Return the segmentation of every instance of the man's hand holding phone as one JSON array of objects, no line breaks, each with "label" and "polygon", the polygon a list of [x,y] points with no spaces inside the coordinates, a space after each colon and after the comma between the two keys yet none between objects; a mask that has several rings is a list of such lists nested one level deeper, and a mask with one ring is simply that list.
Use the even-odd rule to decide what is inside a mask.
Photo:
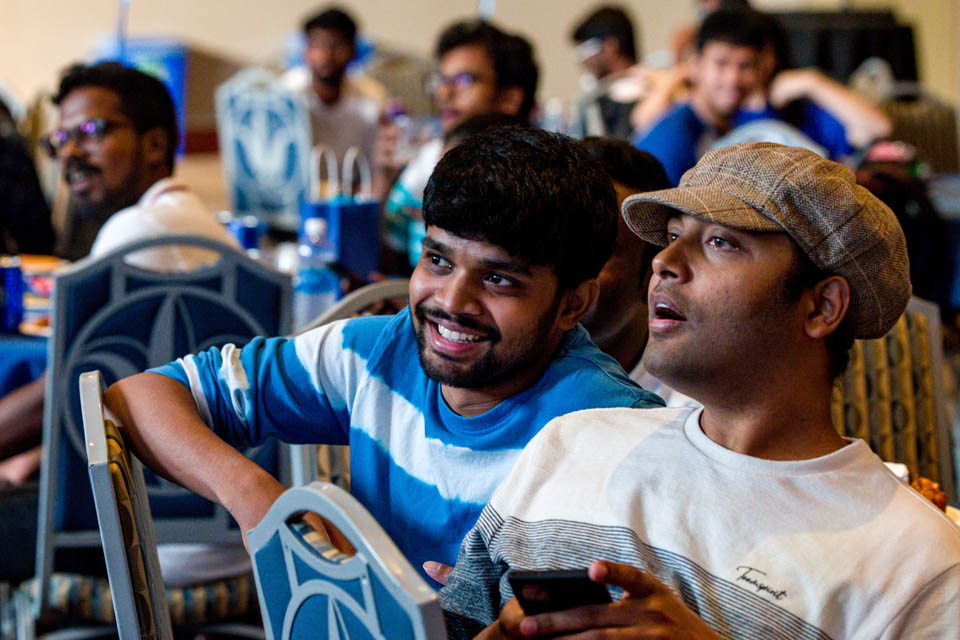
[{"label": "man's hand holding phone", "polygon": [[526,615],[517,599],[512,599],[503,607],[499,620],[479,634],[477,639],[554,637],[601,638],[616,638],[716,640],[721,638],[664,585],[652,576],[629,565],[603,561],[592,563],[587,572],[592,582],[619,587],[625,592],[620,602],[607,604],[592,604],[538,615]]}]

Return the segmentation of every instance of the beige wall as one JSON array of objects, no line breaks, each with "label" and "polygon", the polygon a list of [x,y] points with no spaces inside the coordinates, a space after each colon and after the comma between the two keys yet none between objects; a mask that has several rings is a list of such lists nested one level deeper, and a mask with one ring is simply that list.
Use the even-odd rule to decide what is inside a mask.
[{"label": "beige wall", "polygon": [[892,8],[902,22],[911,23],[914,27],[917,46],[917,59],[920,77],[926,87],[942,98],[960,105],[960,2],[956,0],[754,0],[754,4],[760,8],[777,9],[794,9],[817,8],[827,10],[842,7],[869,8]]},{"label": "beige wall", "polygon": [[[163,35],[177,37],[199,48],[243,62],[262,60],[281,51],[283,39],[319,2],[297,0],[132,0],[128,29],[132,35]],[[61,68],[70,61],[83,57],[99,38],[112,31],[117,1],[107,0],[2,0],[3,36],[0,40],[0,78],[22,98],[30,98],[39,88],[51,89]],[[571,62],[571,52],[567,37],[572,24],[594,3],[581,0],[500,0],[497,4],[497,21],[526,35],[535,43],[543,70],[540,98],[571,97],[576,94],[578,73]],[[854,6],[892,5],[903,18],[913,22],[917,30],[921,74],[929,88],[960,104],[960,4],[957,0],[853,0]],[[354,11],[368,34],[391,44],[427,54],[438,29],[457,18],[474,14],[476,0],[339,0]],[[666,47],[671,30],[693,18],[693,0],[626,0],[640,23],[645,50]],[[755,0],[758,7],[837,7],[848,3],[842,0]]]},{"label": "beige wall", "polygon": [[[128,31],[133,35],[159,34],[177,37],[205,50],[246,62],[262,60],[281,51],[285,36],[296,29],[301,19],[323,2],[298,0],[132,0]],[[109,0],[2,0],[3,36],[0,40],[0,79],[12,87],[21,98],[31,97],[39,88],[52,88],[59,71],[68,62],[83,57],[99,38],[113,31],[117,1]],[[577,89],[577,73],[571,61],[571,49],[567,39],[571,26],[594,3],[575,0],[499,0],[495,19],[509,28],[522,32],[534,42],[543,70],[541,97],[573,97]],[[356,14],[365,32],[388,43],[428,55],[437,32],[450,21],[475,14],[476,0],[337,0]],[[640,20],[646,47],[664,47],[673,28],[693,17],[692,1],[633,0],[627,3]]]}]

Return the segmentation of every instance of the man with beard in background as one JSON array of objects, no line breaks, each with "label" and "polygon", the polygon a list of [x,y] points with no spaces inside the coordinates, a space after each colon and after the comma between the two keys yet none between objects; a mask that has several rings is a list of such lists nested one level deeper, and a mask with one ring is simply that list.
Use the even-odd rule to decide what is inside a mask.
[{"label": "man with beard in background", "polygon": [[[58,124],[45,143],[49,154],[58,160],[69,191],[69,228],[61,254],[70,259],[104,255],[129,242],[171,233],[202,236],[236,245],[214,216],[186,186],[172,178],[178,135],[174,106],[166,87],[156,78],[114,62],[72,66],[65,72],[53,101],[59,108]],[[45,375],[7,394],[0,402],[0,478],[14,485],[28,482],[39,468]],[[6,498],[0,494],[1,521],[14,530],[0,529],[7,557],[0,580],[28,577],[32,573],[36,514],[36,485],[29,485],[15,495],[20,517],[5,508]],[[173,248],[136,252],[129,261],[141,267],[162,270],[187,270],[209,262],[211,255],[208,251]]]}]

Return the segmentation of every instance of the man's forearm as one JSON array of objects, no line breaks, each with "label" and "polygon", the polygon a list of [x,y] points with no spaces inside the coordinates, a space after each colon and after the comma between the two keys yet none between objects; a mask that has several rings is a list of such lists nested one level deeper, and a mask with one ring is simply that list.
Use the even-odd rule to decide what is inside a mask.
[{"label": "man's forearm", "polygon": [[173,379],[155,373],[142,373],[120,381],[109,388],[105,399],[107,405],[123,426],[125,436],[134,452],[152,470],[209,499],[220,502],[230,511],[244,530],[256,525],[283,488],[275,479],[220,438],[203,423],[188,389]]},{"label": "man's forearm", "polygon": [[44,391],[45,375],[36,380],[15,390],[0,399],[0,460],[13,456],[28,450],[40,443],[42,434]]},{"label": "man's forearm", "polygon": [[[892,127],[890,120],[882,111],[856,92],[832,80],[817,70],[803,69],[782,72],[774,81],[772,96],[776,107],[797,97],[804,96],[816,103],[844,125],[848,142],[855,147],[863,147],[875,140],[889,135]],[[782,93],[778,100],[776,93]],[[778,83],[782,89],[778,91]]]}]

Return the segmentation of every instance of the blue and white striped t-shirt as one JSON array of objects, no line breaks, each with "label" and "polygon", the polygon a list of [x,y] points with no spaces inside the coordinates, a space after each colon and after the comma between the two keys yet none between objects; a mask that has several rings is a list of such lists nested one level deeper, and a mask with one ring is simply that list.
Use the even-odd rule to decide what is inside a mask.
[{"label": "blue and white striped t-shirt", "polygon": [[206,423],[221,437],[238,448],[258,443],[270,434],[291,443],[350,444],[352,491],[390,535],[415,568],[430,559],[453,564],[460,542],[527,442],[552,418],[585,408],[662,406],[662,400],[633,383],[615,360],[598,350],[581,326],[569,331],[544,375],[536,384],[479,416],[466,418],[453,413],[442,398],[439,383],[426,376],[420,366],[415,335],[408,309],[394,316],[356,318],[327,325],[293,338],[256,338],[242,349],[230,345],[187,356],[153,371],[176,379],[189,388]]}]

